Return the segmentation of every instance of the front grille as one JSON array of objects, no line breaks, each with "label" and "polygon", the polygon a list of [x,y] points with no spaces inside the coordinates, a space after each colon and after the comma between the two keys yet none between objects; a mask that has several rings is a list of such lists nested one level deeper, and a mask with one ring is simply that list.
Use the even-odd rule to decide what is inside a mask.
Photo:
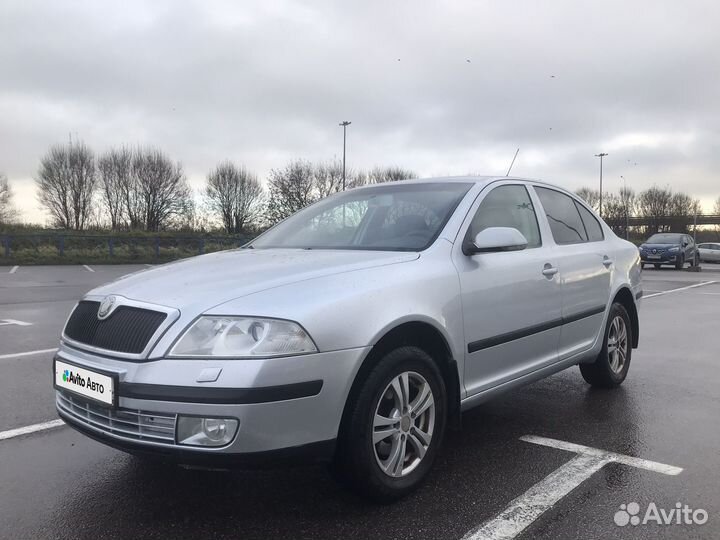
[{"label": "front grille", "polygon": [[100,303],[96,301],[81,301],[73,312],[68,321],[64,331],[66,336],[74,341],[107,350],[125,353],[139,354],[143,351],[154,334],[167,317],[166,313],[130,306],[118,306],[110,316],[103,320],[98,319],[97,314]]},{"label": "front grille", "polygon": [[108,433],[130,439],[144,441],[171,444],[175,444],[175,431],[176,415],[162,414],[131,409],[111,409],[103,407],[63,392],[58,392],[56,402],[58,409],[80,422]]}]

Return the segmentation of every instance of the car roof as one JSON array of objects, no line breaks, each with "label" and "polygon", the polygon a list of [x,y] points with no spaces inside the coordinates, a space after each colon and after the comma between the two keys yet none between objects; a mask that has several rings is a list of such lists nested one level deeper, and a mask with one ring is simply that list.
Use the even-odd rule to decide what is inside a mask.
[{"label": "car roof", "polygon": [[542,184],[568,192],[565,188],[540,180],[536,179],[511,176],[449,176],[445,177],[436,177],[412,179],[402,180],[390,182],[360,186],[354,189],[364,189],[370,187],[374,187],[386,185],[409,184],[448,183],[471,183],[479,185],[486,185],[495,181],[510,180]]}]

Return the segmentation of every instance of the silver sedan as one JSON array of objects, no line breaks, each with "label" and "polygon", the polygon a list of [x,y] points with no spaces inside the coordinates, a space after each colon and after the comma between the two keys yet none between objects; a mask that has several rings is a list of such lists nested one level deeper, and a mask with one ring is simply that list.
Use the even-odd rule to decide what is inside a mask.
[{"label": "silver sedan", "polygon": [[702,243],[698,245],[699,257],[702,262],[720,262],[720,243]]},{"label": "silver sedan", "polygon": [[186,464],[227,467],[290,459],[329,461],[337,476],[354,489],[377,500],[394,500],[415,489],[431,469],[447,427],[459,425],[461,412],[509,390],[578,364],[585,380],[593,386],[616,387],[625,380],[639,335],[638,308],[642,293],[639,253],[633,245],[615,236],[584,202],[565,190],[539,181],[502,177],[463,177],[399,182],[369,186],[333,195],[291,216],[243,248],[196,257],[133,274],[93,290],[77,304],[67,322],[54,363],[57,411],[70,426],[101,442],[139,455],[160,456]]}]

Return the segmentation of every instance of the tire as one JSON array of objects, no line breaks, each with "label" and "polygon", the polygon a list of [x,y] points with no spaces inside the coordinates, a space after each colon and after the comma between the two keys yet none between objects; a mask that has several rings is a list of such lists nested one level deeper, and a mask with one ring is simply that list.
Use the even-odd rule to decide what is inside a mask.
[{"label": "tire", "polygon": [[[426,352],[416,346],[403,346],[386,353],[364,380],[357,395],[349,405],[340,432],[336,455],[331,469],[337,479],[363,496],[379,503],[389,503],[405,496],[418,488],[431,469],[444,435],[446,423],[447,395],[443,377],[437,365]],[[402,413],[399,406],[408,404],[422,412],[413,418],[406,412]],[[409,399],[402,399],[402,380],[408,380]],[[427,398],[422,398],[426,390],[430,391],[431,405],[427,406]],[[395,420],[392,424],[376,421],[377,417]],[[427,446],[422,442],[429,432],[430,436]],[[399,460],[400,453],[404,448],[404,461]],[[389,433],[383,439],[382,432]]]},{"label": "tire", "polygon": [[[600,353],[593,363],[579,365],[581,373],[585,381],[594,387],[607,388],[613,388],[619,386],[626,378],[630,365],[632,349],[632,328],[628,314],[624,306],[615,302],[610,309],[604,334],[603,345]],[[621,347],[614,351],[610,348],[613,341],[618,340],[611,337],[620,334]],[[622,327],[625,331],[623,339]],[[624,350],[624,356],[620,352]]]},{"label": "tire", "polygon": [[679,270],[683,269],[685,263],[684,256],[683,254],[677,261],[675,265],[675,268]]},{"label": "tire", "polygon": [[658,270],[661,268],[661,264],[655,263],[654,266],[655,269]]}]

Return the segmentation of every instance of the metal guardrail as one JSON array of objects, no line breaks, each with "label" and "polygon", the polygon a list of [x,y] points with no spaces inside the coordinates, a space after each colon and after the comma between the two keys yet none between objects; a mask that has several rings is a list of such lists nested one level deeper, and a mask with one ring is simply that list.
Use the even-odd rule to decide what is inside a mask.
[{"label": "metal guardrail", "polygon": [[144,257],[151,253],[158,260],[165,250],[182,250],[183,254],[192,255],[205,253],[208,246],[212,247],[211,251],[239,247],[248,242],[252,237],[206,236],[166,236],[94,235],[34,234],[13,234],[0,236],[0,246],[4,257],[10,259],[17,250],[25,250],[30,249],[37,252],[40,248],[54,248],[57,256],[64,257],[67,250],[94,250],[100,254],[112,258],[117,255],[118,247],[135,254],[142,249]]}]

